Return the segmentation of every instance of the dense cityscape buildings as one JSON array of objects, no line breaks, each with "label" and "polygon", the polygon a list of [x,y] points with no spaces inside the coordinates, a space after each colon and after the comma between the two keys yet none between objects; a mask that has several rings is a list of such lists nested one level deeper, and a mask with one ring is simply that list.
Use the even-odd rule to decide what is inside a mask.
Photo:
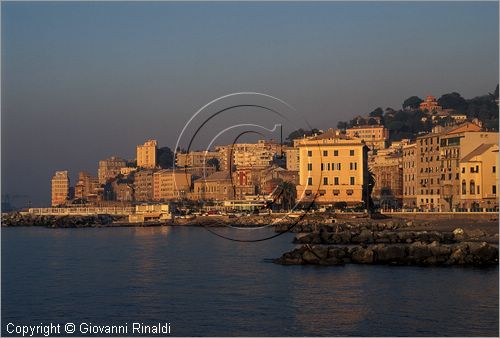
[{"label": "dense cityscape buildings", "polygon": [[[171,165],[160,164],[158,142],[152,139],[136,146],[136,159],[127,160],[114,156],[98,162],[97,176],[81,171],[73,189],[70,185],[68,171],[57,171],[52,178],[52,206],[93,205],[103,207],[172,202],[209,204],[215,207],[253,207],[261,205],[262,201],[272,201],[277,191],[286,185],[299,205],[308,203],[329,208],[366,208],[368,200],[375,208],[420,211],[456,211],[498,208],[498,132],[486,129],[478,118],[468,118],[466,114],[457,114],[453,109],[443,109],[434,96],[429,96],[415,106],[432,125],[428,132],[418,132],[414,138],[390,139],[391,128],[386,127],[380,110],[367,117],[356,116],[346,128],[297,132],[285,145],[272,140],[259,140],[255,143],[238,143],[227,145],[216,145],[213,150],[172,151]],[[388,108],[383,116],[388,120],[396,114]],[[439,116],[448,117],[445,123]]]}]

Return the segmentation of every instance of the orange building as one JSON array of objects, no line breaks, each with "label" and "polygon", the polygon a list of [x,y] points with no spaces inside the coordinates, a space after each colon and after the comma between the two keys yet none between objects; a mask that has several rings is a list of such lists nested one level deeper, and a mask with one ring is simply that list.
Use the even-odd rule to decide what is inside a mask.
[{"label": "orange building", "polygon": [[430,95],[426,97],[426,99],[422,102],[420,103],[419,110],[424,111],[426,110],[430,112],[435,111],[440,111],[443,109],[442,108],[438,103],[436,99],[436,97]]}]

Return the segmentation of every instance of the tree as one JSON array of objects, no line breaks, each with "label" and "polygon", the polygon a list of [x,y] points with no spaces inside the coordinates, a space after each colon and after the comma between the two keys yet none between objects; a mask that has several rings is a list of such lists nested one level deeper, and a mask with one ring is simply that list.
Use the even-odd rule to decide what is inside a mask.
[{"label": "tree", "polygon": [[370,117],[383,117],[384,112],[383,111],[381,107],[379,107],[377,108],[371,112],[369,114]]},{"label": "tree", "polygon": [[220,163],[218,159],[216,158],[211,158],[207,161],[207,165],[212,166],[216,168],[216,171],[219,171],[220,169]]},{"label": "tree", "polygon": [[339,121],[337,124],[337,128],[343,130],[347,129],[348,127],[349,129],[349,125],[348,123],[343,121]]},{"label": "tree", "polygon": [[376,125],[378,124],[377,120],[373,118],[369,118],[368,123],[368,125]]},{"label": "tree", "polygon": [[402,105],[403,109],[418,109],[421,102],[422,103],[424,101],[417,96],[411,96],[404,101]]},{"label": "tree", "polygon": [[174,155],[172,151],[169,147],[162,147],[157,150],[157,162],[160,167],[164,169],[171,168],[173,167],[174,161]]},{"label": "tree", "polygon": [[467,102],[460,94],[456,92],[452,92],[452,93],[445,94],[441,96],[438,100],[438,103],[442,108],[447,109],[453,109],[457,111],[466,111],[467,109]]},{"label": "tree", "polygon": [[295,204],[296,193],[296,189],[295,185],[291,182],[287,181],[282,181],[284,182],[279,183],[273,193],[273,200],[280,204],[282,208],[286,210],[290,210]]}]

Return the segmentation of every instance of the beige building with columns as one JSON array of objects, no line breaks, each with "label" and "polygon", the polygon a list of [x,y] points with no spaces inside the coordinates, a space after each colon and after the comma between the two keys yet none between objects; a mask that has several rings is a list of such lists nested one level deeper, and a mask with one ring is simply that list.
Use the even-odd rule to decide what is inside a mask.
[{"label": "beige building with columns", "polygon": [[346,129],[346,133],[347,137],[352,138],[357,138],[363,140],[368,147],[372,150],[386,149],[389,138],[389,130],[382,125],[362,125]]}]

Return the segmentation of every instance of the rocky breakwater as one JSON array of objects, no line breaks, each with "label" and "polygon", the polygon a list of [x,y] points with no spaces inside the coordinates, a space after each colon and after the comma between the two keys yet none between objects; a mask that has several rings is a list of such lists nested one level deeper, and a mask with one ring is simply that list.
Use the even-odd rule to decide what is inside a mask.
[{"label": "rocky breakwater", "polygon": [[459,227],[452,232],[428,231],[408,231],[403,229],[395,231],[393,230],[376,230],[364,226],[362,227],[341,230],[330,227],[325,227],[316,232],[297,234],[294,239],[294,243],[303,244],[371,244],[375,243],[386,244],[392,244],[403,243],[410,244],[415,242],[432,243],[430,242],[447,243],[454,243],[467,240],[470,241],[484,241],[494,243],[498,243],[498,236],[489,236],[484,231],[477,229],[465,231]]},{"label": "rocky breakwater", "polygon": [[100,214],[102,215],[77,216],[75,215],[54,216],[48,215],[38,215],[15,213],[4,213],[2,216],[2,226],[10,227],[21,226],[39,226],[53,228],[75,228],[86,227],[107,226],[111,225],[116,221],[121,219],[117,216]]},{"label": "rocky breakwater", "polygon": [[450,244],[442,244],[434,240],[432,243],[415,242],[410,244],[387,244],[361,245],[350,247],[315,245],[317,246],[304,245],[284,254],[280,258],[273,260],[274,263],[286,265],[331,265],[356,264],[414,265],[419,266],[449,266],[454,265],[485,266],[498,264],[498,248],[485,242],[465,242]]}]

